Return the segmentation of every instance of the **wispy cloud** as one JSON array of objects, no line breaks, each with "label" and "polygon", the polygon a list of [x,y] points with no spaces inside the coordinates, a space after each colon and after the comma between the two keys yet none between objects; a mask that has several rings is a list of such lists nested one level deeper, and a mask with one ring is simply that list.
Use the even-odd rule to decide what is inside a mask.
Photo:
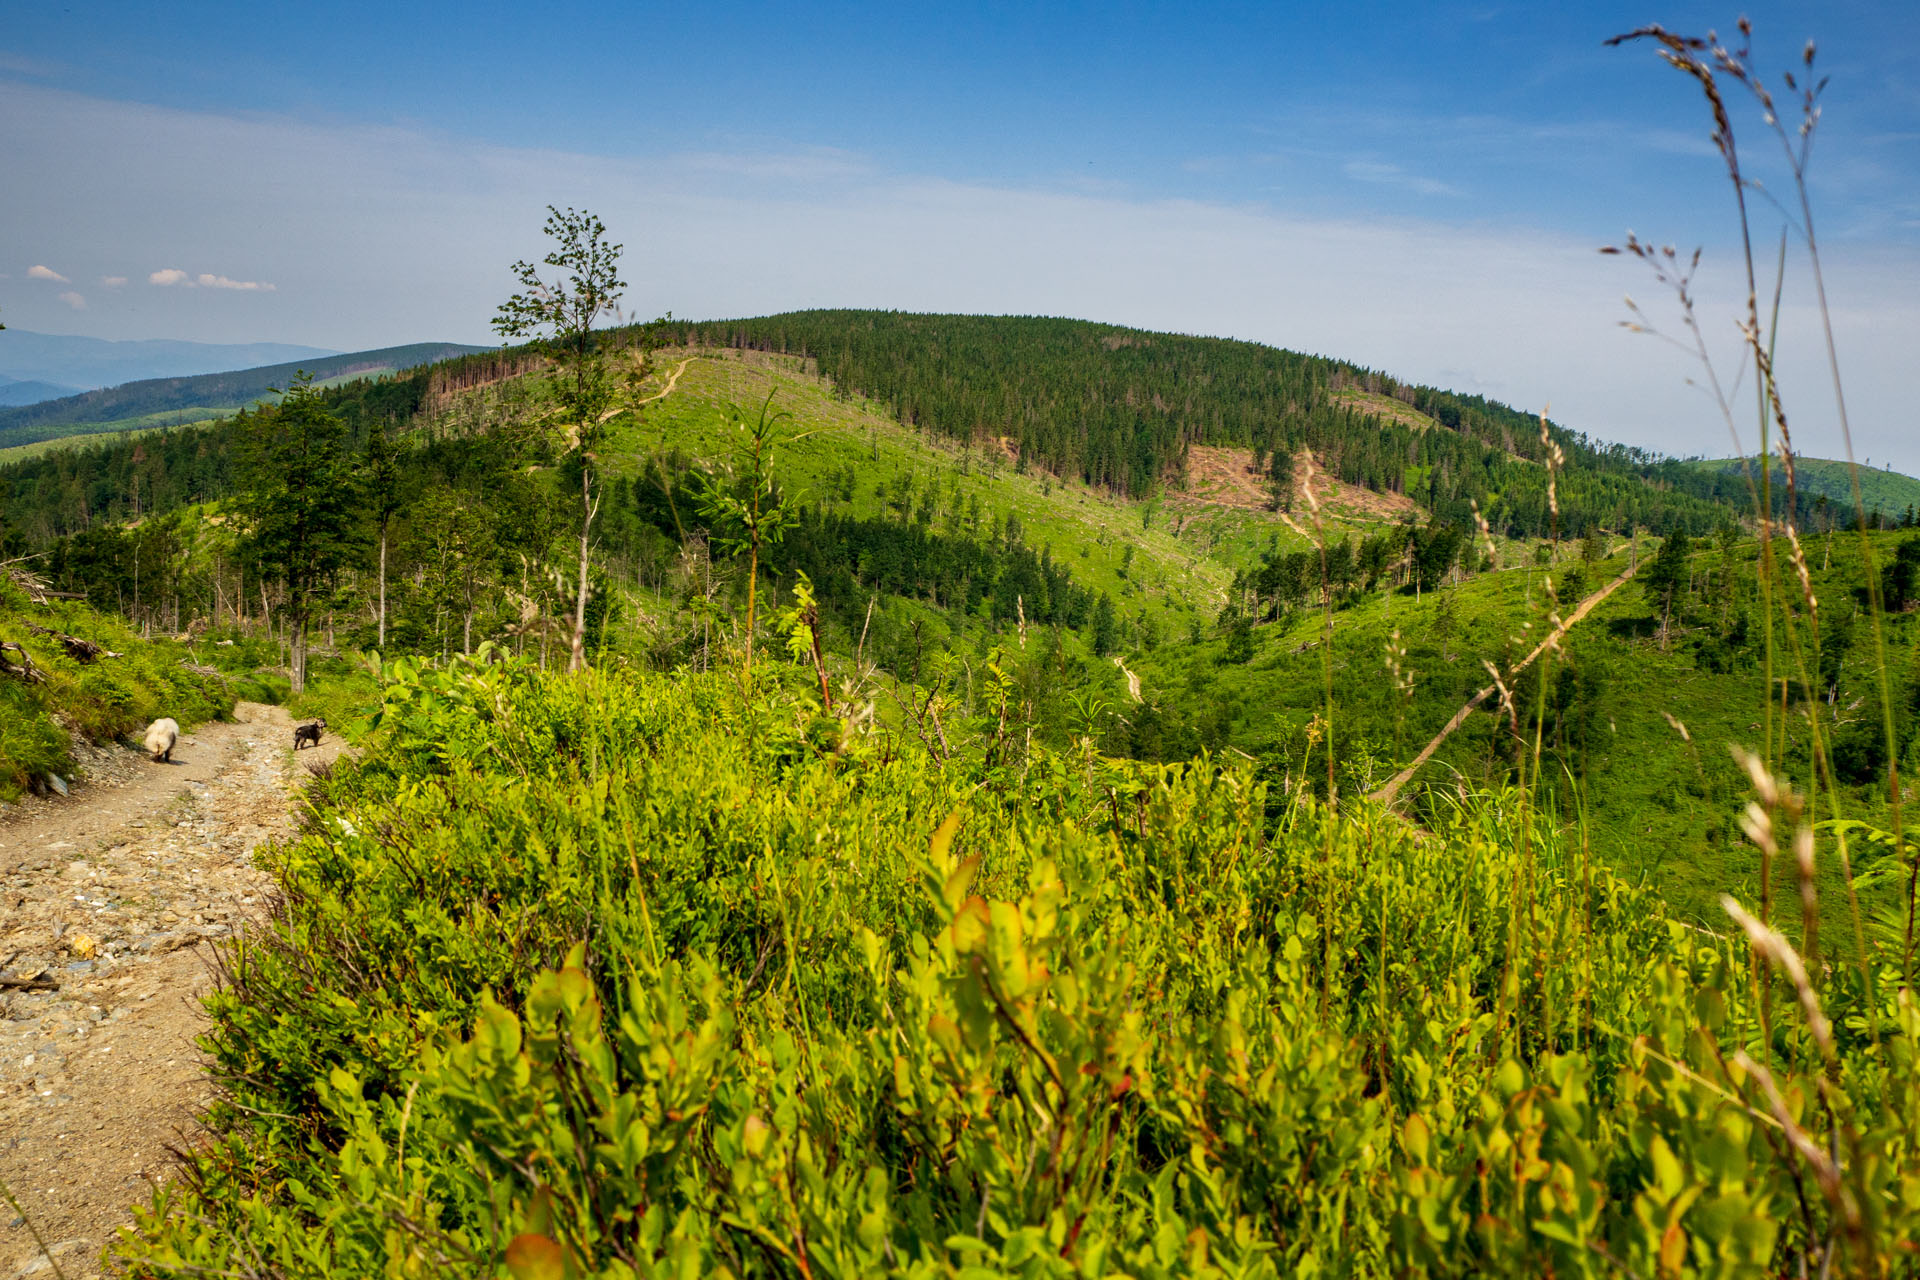
[{"label": "wispy cloud", "polygon": [[1356,159],[1347,161],[1341,170],[1350,180],[1404,188],[1422,195],[1437,196],[1457,196],[1462,194],[1458,188],[1444,181],[1407,172],[1399,166],[1382,162]]},{"label": "wispy cloud", "polygon": [[236,280],[222,275],[207,273],[192,275],[180,268],[164,268],[150,273],[148,280],[150,284],[158,286],[268,292],[275,291],[273,283],[245,280]]},{"label": "wispy cloud", "polygon": [[60,300],[72,309],[77,311],[86,309],[86,301],[83,295],[75,291],[66,291],[58,295]]},{"label": "wispy cloud", "polygon": [[69,283],[68,278],[48,267],[37,264],[29,268],[27,275],[28,279],[32,279],[64,283]]},{"label": "wispy cloud", "polygon": [[195,277],[194,283],[199,287],[208,288],[245,291],[274,291],[275,287],[272,283],[247,280],[235,280],[222,275],[203,273]]},{"label": "wispy cloud", "polygon": [[112,288],[116,288],[124,286],[128,283],[128,278],[124,276],[119,276],[105,276],[101,278],[101,284],[105,287]]}]

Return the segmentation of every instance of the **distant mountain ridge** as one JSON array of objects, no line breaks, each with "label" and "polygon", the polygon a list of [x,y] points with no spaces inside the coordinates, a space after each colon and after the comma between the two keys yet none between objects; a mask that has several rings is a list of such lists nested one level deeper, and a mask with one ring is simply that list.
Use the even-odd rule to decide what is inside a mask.
[{"label": "distant mountain ridge", "polygon": [[295,344],[271,343],[216,344],[167,339],[114,341],[74,335],[55,335],[11,328],[0,334],[0,375],[15,381],[45,382],[64,389],[63,394],[151,379],[190,376],[334,356],[338,351]]},{"label": "distant mountain ridge", "polygon": [[283,389],[302,371],[320,382],[376,376],[483,350],[477,347],[446,343],[421,343],[313,359],[303,359],[229,372],[145,380],[0,411],[0,449],[61,437],[123,429],[130,425],[166,425],[165,421],[137,422],[158,415],[197,415],[203,420],[271,397],[276,389]]},{"label": "distant mountain ridge", "polygon": [[[1870,515],[1877,511],[1890,519],[1902,517],[1909,507],[1920,507],[1920,479],[1883,467],[1861,464],[1857,465],[1862,507]],[[1824,496],[1836,517],[1854,508],[1853,479],[1848,463],[1841,459],[1795,458],[1796,489],[1816,500]],[[1698,459],[1686,464],[1698,470],[1731,476],[1740,475],[1743,459]],[[1773,486],[1777,491],[1785,486],[1785,475],[1778,458],[1772,465]],[[1744,460],[1746,465],[1757,466],[1758,458]]]},{"label": "distant mountain ridge", "polygon": [[80,393],[81,388],[36,380],[19,380],[0,374],[0,406],[19,406]]}]

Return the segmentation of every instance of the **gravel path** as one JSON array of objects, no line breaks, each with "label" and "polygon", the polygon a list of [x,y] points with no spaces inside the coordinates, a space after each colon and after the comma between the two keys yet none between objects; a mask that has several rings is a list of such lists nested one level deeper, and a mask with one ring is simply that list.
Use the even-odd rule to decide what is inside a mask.
[{"label": "gravel path", "polygon": [[[290,720],[283,708],[241,703],[234,723],[209,724],[183,737],[168,766],[121,747],[93,753],[70,797],[28,801],[0,819],[0,1172],[68,1280],[100,1274],[100,1253],[172,1165],[167,1147],[191,1140],[197,1113],[212,1097],[195,1040],[207,1023],[199,1000],[211,984],[210,946],[265,918],[273,883],[252,861],[257,846],[292,833],[290,795],[309,762],[331,761],[339,743],[292,754]],[[0,1279],[54,1275],[23,1218],[0,1202]]]}]

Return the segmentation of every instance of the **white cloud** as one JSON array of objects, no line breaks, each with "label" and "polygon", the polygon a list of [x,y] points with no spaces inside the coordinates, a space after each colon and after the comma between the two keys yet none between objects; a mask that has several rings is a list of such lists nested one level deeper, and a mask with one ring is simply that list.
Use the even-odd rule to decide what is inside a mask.
[{"label": "white cloud", "polygon": [[243,291],[270,292],[275,290],[275,285],[266,282],[235,280],[225,276],[211,273],[201,273],[196,276],[178,268],[165,268],[151,273],[148,278],[150,284],[160,286],[174,286]]},{"label": "white cloud", "polygon": [[116,288],[124,286],[128,283],[128,278],[124,276],[105,276],[101,278],[101,284],[105,287],[112,288]]},{"label": "white cloud", "polygon": [[37,264],[29,268],[26,276],[30,279],[42,280],[63,283],[69,283],[68,278],[46,266]]},{"label": "white cloud", "polygon": [[59,299],[72,309],[77,311],[86,309],[86,301],[83,295],[74,291],[66,291],[58,295]]},{"label": "white cloud", "polygon": [[202,273],[196,277],[194,283],[201,287],[245,291],[273,291],[276,287],[270,283],[255,281],[237,281],[221,275]]}]

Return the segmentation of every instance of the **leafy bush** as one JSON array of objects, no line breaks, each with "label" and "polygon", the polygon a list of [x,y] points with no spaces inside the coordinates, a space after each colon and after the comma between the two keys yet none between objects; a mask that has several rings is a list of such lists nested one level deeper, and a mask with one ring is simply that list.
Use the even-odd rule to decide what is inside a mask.
[{"label": "leafy bush", "polygon": [[1775,978],[1743,941],[1667,923],[1656,899],[1589,866],[1509,793],[1464,800],[1424,833],[1365,807],[1337,816],[1307,799],[1278,809],[1239,766],[1115,764],[1091,753],[1039,756],[1023,771],[939,764],[884,734],[820,743],[810,703],[777,693],[743,704],[732,677],[573,676],[456,663],[446,671],[393,667],[364,757],[331,776],[304,838],[275,856],[287,897],[279,928],[234,949],[206,1044],[228,1097],[213,1113],[216,1136],[119,1248],[130,1274],[638,1276],[747,1275],[1773,1275],[1834,1261],[1848,1275],[1901,1267],[1920,1223],[1920,1167],[1909,1126],[1920,1097],[1920,1017],[1889,974],[1818,973],[1802,988]]},{"label": "leafy bush", "polygon": [[331,732],[356,741],[368,730],[367,709],[380,703],[380,686],[377,678],[365,668],[341,658],[314,662],[307,691],[288,702],[289,710],[298,721],[324,717]]},{"label": "leafy bush", "polygon": [[[73,738],[100,744],[135,734],[156,718],[168,715],[186,726],[227,714],[234,699],[224,680],[192,672],[180,664],[186,650],[170,642],[145,642],[124,619],[71,603],[39,607],[9,588],[0,591],[0,638],[23,646],[34,667],[46,678],[36,684],[0,674],[0,800],[15,800],[33,779],[49,774],[68,775],[74,773]],[[48,631],[73,635],[99,644],[119,655],[84,664],[74,659]]]}]

